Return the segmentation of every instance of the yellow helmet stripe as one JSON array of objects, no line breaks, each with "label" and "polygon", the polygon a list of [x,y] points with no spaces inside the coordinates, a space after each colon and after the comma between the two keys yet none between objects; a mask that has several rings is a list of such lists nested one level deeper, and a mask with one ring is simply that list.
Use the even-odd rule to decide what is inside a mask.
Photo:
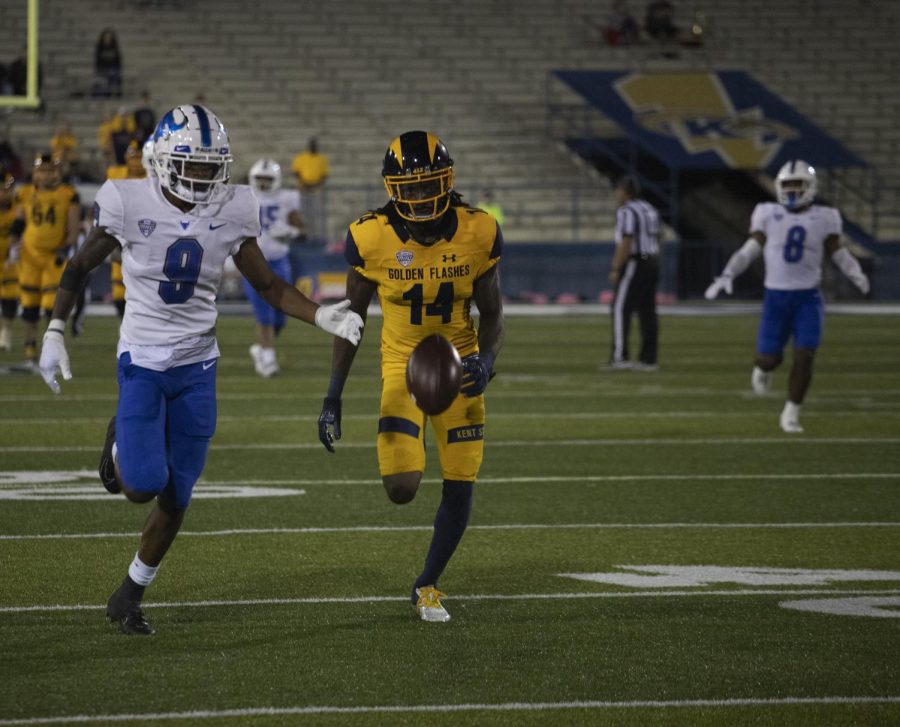
[{"label": "yellow helmet stripe", "polygon": [[437,137],[429,132],[426,132],[427,140],[428,144],[429,162],[433,164],[435,157],[435,153],[436,147],[439,141]]},{"label": "yellow helmet stripe", "polygon": [[401,146],[401,142],[400,137],[396,137],[391,143],[389,147],[394,154],[398,161],[401,170],[403,166],[403,154]]}]

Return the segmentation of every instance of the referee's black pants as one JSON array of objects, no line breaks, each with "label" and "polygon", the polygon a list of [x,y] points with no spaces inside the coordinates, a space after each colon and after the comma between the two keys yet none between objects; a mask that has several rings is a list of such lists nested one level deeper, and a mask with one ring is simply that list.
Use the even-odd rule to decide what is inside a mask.
[{"label": "referee's black pants", "polygon": [[617,285],[611,307],[612,323],[612,351],[610,359],[611,363],[629,360],[629,334],[632,314],[636,311],[639,318],[641,334],[641,347],[638,359],[644,364],[653,365],[657,364],[658,322],[656,310],[656,293],[659,275],[658,257],[653,256],[633,256],[627,262],[623,269]]}]

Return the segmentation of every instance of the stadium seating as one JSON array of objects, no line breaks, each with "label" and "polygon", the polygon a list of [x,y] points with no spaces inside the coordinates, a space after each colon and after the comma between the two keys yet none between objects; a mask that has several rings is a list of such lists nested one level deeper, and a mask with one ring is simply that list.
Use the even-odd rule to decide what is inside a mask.
[{"label": "stadium seating", "polygon": [[[899,24],[884,3],[864,3],[852,14],[841,0],[817,0],[814,11],[805,3],[764,8],[737,0],[696,0],[691,7],[706,14],[706,45],[697,49],[679,49],[677,58],[664,58],[652,42],[629,48],[608,48],[586,16],[601,22],[604,9],[586,0],[522,0],[515,4],[461,0],[455,3],[392,4],[345,0],[323,3],[264,3],[249,13],[243,0],[169,0],[165,2],[41,0],[41,37],[46,115],[17,111],[9,115],[12,141],[32,150],[44,146],[58,118],[69,121],[86,150],[95,150],[100,110],[117,102],[85,98],[92,76],[93,45],[101,27],[115,27],[122,47],[127,105],[148,87],[158,108],[192,100],[199,92],[230,127],[240,174],[259,156],[272,155],[287,163],[311,135],[317,136],[332,165],[329,196],[330,235],[335,236],[360,208],[383,200],[378,177],[383,150],[392,136],[411,127],[430,127],[443,136],[458,164],[458,188],[475,201],[483,188],[492,188],[507,212],[506,235],[511,240],[610,239],[612,218],[609,185],[545,135],[548,71],[555,68],[662,69],[745,68],[874,165],[883,182],[881,238],[900,239],[900,218],[887,214],[898,202],[900,135],[892,123],[900,103],[893,79],[898,62],[895,40]],[[5,35],[24,38],[24,11],[3,6],[0,13]],[[837,185],[831,197],[863,225],[871,212]],[[845,174],[846,183],[858,187],[862,182]],[[572,220],[573,198],[578,200],[578,217]]]}]

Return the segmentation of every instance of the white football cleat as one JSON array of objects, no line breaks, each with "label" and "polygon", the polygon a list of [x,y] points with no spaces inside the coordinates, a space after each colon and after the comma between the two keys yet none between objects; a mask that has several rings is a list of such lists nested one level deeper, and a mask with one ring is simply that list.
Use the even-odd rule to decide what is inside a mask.
[{"label": "white football cleat", "polygon": [[254,365],[254,368],[257,374],[266,378],[265,368],[262,356],[263,347],[255,343],[249,347],[249,353]]},{"label": "white football cleat", "polygon": [[432,586],[424,586],[414,590],[418,598],[416,605],[416,610],[421,620],[428,622],[446,622],[450,620],[450,615],[441,603],[441,598],[446,597],[445,593],[441,592]]},{"label": "white football cleat", "polygon": [[800,405],[787,401],[780,417],[780,426],[783,431],[787,433],[803,433],[804,429],[799,422]]},{"label": "white football cleat", "polygon": [[772,379],[772,373],[763,370],[759,367],[755,366],[752,372],[751,379],[752,390],[758,395],[765,395],[770,391]]},{"label": "white football cleat", "polygon": [[262,371],[257,370],[263,377],[267,378],[275,376],[281,372],[276,357],[275,348],[264,348],[260,350],[260,358]]},{"label": "white football cleat", "polygon": [[632,361],[622,359],[624,360],[614,360],[609,362],[606,368],[609,370],[617,371],[622,370],[631,370],[636,367]]}]

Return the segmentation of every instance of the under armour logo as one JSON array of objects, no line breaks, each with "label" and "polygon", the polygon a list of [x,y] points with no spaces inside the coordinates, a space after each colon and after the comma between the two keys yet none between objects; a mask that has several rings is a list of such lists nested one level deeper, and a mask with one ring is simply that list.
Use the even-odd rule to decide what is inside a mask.
[{"label": "under armour logo", "polygon": [[456,262],[456,257],[458,257],[454,254],[445,254],[443,255],[442,256],[442,261],[446,263],[449,262]]}]

